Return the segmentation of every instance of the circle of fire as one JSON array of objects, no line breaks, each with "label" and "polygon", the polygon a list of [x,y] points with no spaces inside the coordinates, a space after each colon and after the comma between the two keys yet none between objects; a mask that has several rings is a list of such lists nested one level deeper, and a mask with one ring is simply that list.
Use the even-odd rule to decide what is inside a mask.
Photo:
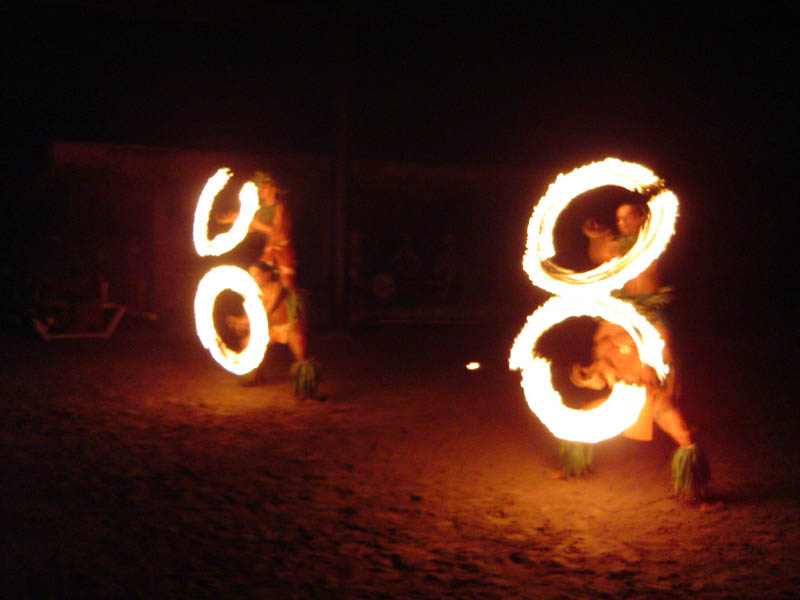
[{"label": "circle of fire", "polygon": [[[247,271],[235,266],[225,265],[212,268],[200,281],[195,298],[195,315],[197,332],[203,346],[208,349],[216,361],[227,370],[239,376],[251,371],[259,365],[266,351],[269,337],[268,319],[260,296],[260,291],[257,284]],[[240,352],[232,351],[217,334],[213,319],[213,305],[218,295],[227,288],[243,296],[245,312],[250,322],[250,336],[247,346]]]},{"label": "circle of fire", "polygon": [[208,180],[201,193],[195,212],[193,231],[193,239],[196,250],[200,256],[220,255],[233,249],[243,240],[248,231],[249,225],[259,206],[258,192],[254,183],[248,182],[243,185],[239,193],[240,207],[238,216],[228,231],[215,236],[213,240],[208,239],[207,225],[214,199],[233,174],[228,168],[221,168]]},{"label": "circle of fire", "polygon": [[[618,289],[645,270],[664,250],[674,231],[678,202],[674,194],[662,186],[663,182],[646,167],[612,158],[580,167],[567,174],[559,174],[535,208],[527,227],[527,246],[523,261],[523,268],[534,285],[557,295],[607,295],[611,290]],[[614,258],[587,272],[579,273],[557,266],[550,260],[555,254],[553,231],[558,216],[575,197],[590,190],[607,185],[618,186],[634,192],[653,191],[648,204],[650,216],[642,227],[636,243],[624,256]]]},{"label": "circle of fire", "polygon": [[552,386],[549,360],[530,352],[542,334],[556,324],[570,317],[586,316],[597,317],[619,324],[631,335],[641,356],[652,355],[645,362],[653,361],[653,367],[660,376],[665,376],[668,370],[660,355],[664,345],[655,328],[628,303],[610,297],[582,299],[573,297],[553,297],[535,311],[529,318],[513,344],[509,364],[511,369],[520,369],[522,376],[521,384],[529,407],[556,437],[573,441],[597,442],[621,433],[635,422],[645,403],[646,393],[645,388],[619,382],[614,385],[608,398],[598,407],[588,410],[573,409],[564,405],[560,395]]},{"label": "circle of fire", "polygon": [[[523,388],[527,404],[552,433],[562,439],[592,443],[615,436],[636,422],[646,400],[646,388],[617,382],[612,388],[609,397],[599,406],[589,410],[576,410],[565,406],[560,395],[552,386],[549,361],[535,353],[535,345],[541,335],[557,323],[574,316],[598,317],[622,326],[635,342],[642,363],[651,366],[663,381],[670,369],[662,357],[664,343],[656,329],[629,304],[608,295],[642,272],[662,253],[673,233],[677,212],[677,199],[653,172],[638,164],[608,158],[603,161],[589,164],[557,177],[535,208],[528,225],[528,240],[522,266],[534,284],[556,295],[534,311],[513,344],[508,367],[521,370]],[[652,192],[648,205],[650,213],[634,245],[624,256],[615,258],[588,272],[578,273],[557,266],[549,260],[554,256],[553,230],[558,216],[575,197],[585,192],[606,185],[615,185],[636,192]]]}]

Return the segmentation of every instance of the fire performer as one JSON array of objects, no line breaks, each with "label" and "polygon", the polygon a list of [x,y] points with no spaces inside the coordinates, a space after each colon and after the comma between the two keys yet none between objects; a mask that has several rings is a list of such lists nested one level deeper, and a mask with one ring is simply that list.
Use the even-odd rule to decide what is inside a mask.
[{"label": "fire performer", "polygon": [[[654,261],[646,270],[611,294],[630,303],[654,325],[664,342],[663,360],[672,367],[665,381],[660,383],[653,368],[642,363],[632,338],[620,325],[601,320],[593,337],[592,363],[588,366],[574,365],[571,371],[571,381],[578,386],[600,390],[612,386],[617,381],[644,386],[647,391],[647,399],[637,421],[622,434],[635,440],[651,440],[653,421],[679,445],[672,459],[672,472],[676,496],[702,501],[705,496],[710,475],[708,464],[702,452],[693,440],[683,417],[674,403],[676,392],[675,373],[668,332],[662,312],[672,295],[672,288],[661,286],[658,273],[658,261]],[[646,204],[621,204],[616,211],[617,236],[593,220],[586,221],[582,230],[589,240],[589,258],[596,265],[623,255],[633,246],[643,225],[649,216]],[[564,442],[561,448],[562,464],[567,475],[579,473],[591,462],[591,447],[580,443]]]},{"label": "fire performer", "polygon": [[[295,360],[291,368],[295,395],[302,397],[313,396],[317,388],[319,369],[315,362],[307,358],[307,323],[301,296],[295,284],[295,256],[291,238],[291,221],[285,205],[278,195],[282,192],[271,175],[257,170],[252,179],[258,188],[259,207],[249,226],[249,231],[258,233],[265,239],[258,260],[247,269],[259,287],[261,298],[268,318],[270,342],[287,344]],[[242,381],[246,385],[257,385],[263,383],[263,367],[263,363]],[[238,214],[235,210],[219,216],[216,221],[224,224],[233,223]]]}]

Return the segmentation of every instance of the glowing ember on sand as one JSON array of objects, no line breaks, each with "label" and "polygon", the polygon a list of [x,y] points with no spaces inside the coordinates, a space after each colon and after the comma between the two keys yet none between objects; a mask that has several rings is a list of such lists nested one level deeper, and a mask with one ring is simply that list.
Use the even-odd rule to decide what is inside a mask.
[{"label": "glowing ember on sand", "polygon": [[[662,358],[664,344],[655,328],[629,304],[612,298],[608,294],[643,272],[663,251],[672,235],[677,214],[677,199],[653,172],[643,166],[610,158],[575,169],[566,175],[560,174],[533,211],[528,227],[528,240],[522,266],[534,284],[561,297],[552,298],[531,315],[512,346],[509,362],[510,369],[521,369],[523,388],[529,407],[557,437],[573,441],[596,442],[617,435],[635,422],[646,400],[645,387],[616,383],[607,399],[598,407],[588,410],[575,410],[564,405],[558,392],[553,389],[549,362],[534,352],[535,345],[540,336],[554,325],[572,316],[595,316],[622,326],[633,339],[643,363],[652,366],[660,378],[665,378],[670,370]],[[550,259],[554,256],[553,228],[559,215],[576,195],[606,185],[613,185],[637,192],[654,192],[648,203],[651,215],[642,228],[635,244],[624,256],[613,259],[586,273],[576,273],[553,264]]]},{"label": "glowing ember on sand", "polygon": [[208,239],[207,228],[207,223],[215,197],[223,188],[232,175],[231,171],[225,167],[217,171],[207,182],[200,196],[195,212],[193,231],[193,239],[196,250],[200,256],[220,255],[231,250],[244,239],[252,219],[259,207],[258,192],[254,183],[250,182],[245,183],[240,191],[239,198],[241,205],[238,216],[232,225],[229,231],[218,235],[212,240]]},{"label": "glowing ember on sand", "polygon": [[[235,374],[242,375],[256,368],[263,358],[267,347],[269,330],[267,316],[260,297],[260,290],[251,276],[245,270],[232,266],[219,266],[209,271],[200,282],[195,299],[195,312],[197,333],[203,345],[222,366]],[[243,296],[245,312],[250,322],[250,334],[249,341],[245,349],[238,353],[230,349],[218,335],[213,320],[213,306],[216,298],[224,289],[229,289]]]}]

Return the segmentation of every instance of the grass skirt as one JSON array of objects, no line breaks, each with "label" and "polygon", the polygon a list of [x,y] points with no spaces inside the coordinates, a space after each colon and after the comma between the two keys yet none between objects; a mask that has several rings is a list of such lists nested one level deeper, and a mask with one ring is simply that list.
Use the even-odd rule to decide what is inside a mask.
[{"label": "grass skirt", "polygon": [[313,397],[316,393],[320,378],[320,370],[318,365],[312,360],[301,360],[293,363],[291,369],[291,375],[293,379],[293,389],[295,396],[300,398]]},{"label": "grass skirt", "polygon": [[672,464],[673,490],[676,496],[692,501],[704,499],[707,494],[710,477],[710,469],[704,453],[693,443],[692,445],[679,447],[673,455]]},{"label": "grass skirt", "polygon": [[559,456],[562,474],[564,478],[579,477],[590,471],[593,465],[593,460],[594,448],[593,444],[563,440],[559,440]]}]

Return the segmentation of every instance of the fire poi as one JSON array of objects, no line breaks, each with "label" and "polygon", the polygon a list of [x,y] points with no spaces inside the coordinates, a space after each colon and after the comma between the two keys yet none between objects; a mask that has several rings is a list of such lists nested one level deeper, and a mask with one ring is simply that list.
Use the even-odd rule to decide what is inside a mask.
[{"label": "fire poi", "polygon": [[212,241],[208,237],[208,230],[207,225],[215,197],[224,187],[233,174],[228,168],[221,168],[207,182],[200,196],[195,212],[193,231],[193,239],[196,251],[201,256],[218,256],[232,250],[245,238],[251,221],[259,207],[258,191],[254,183],[246,182],[242,187],[239,195],[240,209],[238,216],[228,232],[219,234]]},{"label": "fire poi", "polygon": [[[237,375],[243,375],[254,370],[263,359],[269,339],[269,326],[267,316],[260,298],[260,291],[257,284],[247,271],[235,266],[218,266],[207,273],[200,282],[195,298],[195,314],[197,333],[204,347],[208,349],[217,362],[226,369]],[[243,296],[245,313],[249,321],[249,340],[244,349],[237,352],[228,347],[218,334],[213,319],[213,306],[216,299],[224,289],[229,289]]]},{"label": "fire poi", "polygon": [[[221,168],[206,182],[196,207],[193,230],[195,248],[200,256],[221,255],[237,247],[249,232],[255,232],[264,238],[263,249],[257,261],[246,270],[232,265],[218,266],[207,273],[200,282],[195,299],[195,316],[198,335],[202,343],[221,366],[237,375],[251,377],[241,380],[246,386],[261,383],[260,372],[269,342],[288,344],[295,358],[291,371],[296,396],[310,396],[315,393],[318,379],[318,366],[306,357],[306,335],[301,303],[294,287],[294,263],[289,234],[289,219],[277,197],[278,189],[271,177],[260,171],[242,186],[239,195],[240,209],[215,218],[217,222],[230,225],[229,231],[208,239],[208,224],[215,198],[233,175],[229,169]],[[218,333],[213,318],[214,303],[223,290],[230,290],[243,297],[244,315],[229,315],[225,320],[237,334],[243,347],[239,352],[229,347]]]},{"label": "fire poi", "polygon": [[[511,348],[509,367],[521,371],[523,390],[529,407],[561,442],[562,471],[566,476],[580,475],[592,465],[592,448],[588,445],[620,434],[637,439],[651,439],[653,420],[679,444],[673,460],[674,490],[679,495],[700,499],[705,493],[709,475],[706,460],[692,440],[684,420],[672,402],[675,389],[670,350],[666,342],[666,331],[654,308],[664,303],[665,288],[658,287],[654,264],[672,237],[678,210],[677,198],[652,171],[638,164],[608,158],[559,175],[536,206],[529,221],[523,267],[533,284],[556,295],[532,313]],[[608,184],[648,196],[646,208],[623,204],[617,210],[619,237],[591,221],[582,228],[589,239],[590,259],[599,266],[580,274],[555,264],[554,226],[560,214],[577,195]],[[573,365],[570,379],[576,386],[608,391],[607,397],[597,405],[584,410],[568,408],[552,385],[549,361],[534,350],[537,341],[545,331],[570,317],[587,316],[599,319],[590,366]]]}]

